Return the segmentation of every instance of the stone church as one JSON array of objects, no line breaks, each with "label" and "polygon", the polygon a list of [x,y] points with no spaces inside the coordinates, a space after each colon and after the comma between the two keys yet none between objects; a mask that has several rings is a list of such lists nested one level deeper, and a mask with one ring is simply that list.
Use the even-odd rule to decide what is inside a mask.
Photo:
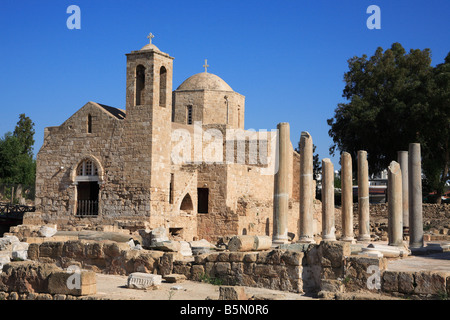
[{"label": "stone church", "polygon": [[[43,223],[56,223],[61,230],[68,225],[114,225],[133,230],[164,226],[173,234],[190,241],[195,238],[213,240],[220,236],[242,234],[272,235],[274,184],[274,173],[266,170],[274,164],[268,160],[276,150],[276,135],[273,131],[259,132],[244,129],[245,97],[234,91],[222,78],[208,72],[205,60],[205,71],[189,77],[172,92],[173,58],[153,44],[150,33],[150,43],[139,50],[126,54],[126,107],[121,109],[90,101],[59,126],[45,128],[43,145],[37,156],[36,191],[36,211],[32,217]],[[299,156],[292,148],[292,169],[289,175],[289,231],[297,234],[299,215]],[[205,158],[208,152],[212,159]]]}]

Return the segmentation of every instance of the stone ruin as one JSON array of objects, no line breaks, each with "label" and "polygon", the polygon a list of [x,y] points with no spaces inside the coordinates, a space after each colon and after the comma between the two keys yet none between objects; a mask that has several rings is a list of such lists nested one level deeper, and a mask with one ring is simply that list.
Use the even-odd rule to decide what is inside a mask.
[{"label": "stone ruin", "polygon": [[[393,161],[388,169],[389,178],[387,214],[386,243],[374,241],[376,236],[370,222],[367,154],[363,151],[358,152],[358,192],[357,223],[353,223],[352,171],[350,154],[343,152],[341,157],[342,173],[341,233],[337,237],[334,198],[334,170],[331,161],[324,159],[322,165],[323,171],[321,232],[315,233],[313,214],[312,139],[308,133],[302,133],[300,144],[300,196],[298,237],[287,231],[289,200],[286,196],[289,164],[284,155],[290,149],[285,147],[289,138],[288,124],[282,123],[280,129],[279,170],[274,179],[274,235],[233,235],[220,237],[215,244],[204,239],[187,241],[171,234],[163,227],[130,230],[116,226],[98,226],[96,230],[85,230],[81,227],[70,230],[57,230],[57,225],[21,225],[14,227],[0,239],[0,296],[6,299],[96,299],[96,273],[128,275],[127,287],[135,289],[158,289],[162,281],[174,283],[190,280],[218,279],[225,286],[251,286],[305,294],[325,299],[354,299],[369,294],[381,294],[387,297],[413,297],[417,299],[432,298],[450,294],[450,272],[411,270],[400,271],[387,269],[388,261],[405,258],[413,254],[424,254],[450,251],[450,243],[425,244],[422,223],[420,164],[420,144],[410,144],[408,164],[409,201],[405,219],[405,203],[402,199],[404,186],[403,164]],[[224,287],[220,296],[244,297],[239,290],[232,293]],[[71,277],[75,277],[77,286],[70,286]]]}]

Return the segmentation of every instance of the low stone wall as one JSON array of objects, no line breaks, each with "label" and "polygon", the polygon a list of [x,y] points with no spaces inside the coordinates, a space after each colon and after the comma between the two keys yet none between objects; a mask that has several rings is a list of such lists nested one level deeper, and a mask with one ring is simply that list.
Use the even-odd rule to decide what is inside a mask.
[{"label": "low stone wall", "polygon": [[228,252],[208,254],[196,256],[194,262],[175,261],[173,265],[173,273],[184,274],[188,279],[197,281],[214,279],[218,279],[220,283],[227,285],[234,285],[260,287],[293,292],[303,292],[304,253],[300,252],[279,250],[259,252]]},{"label": "low stone wall", "polygon": [[450,295],[450,272],[437,272],[423,271],[411,272],[389,271],[385,271],[382,276],[381,287],[381,291],[400,297],[405,297],[418,296],[422,298],[430,298],[447,299]]},{"label": "low stone wall", "polygon": [[[423,213],[424,218],[434,218],[445,217],[450,218],[450,204],[435,204],[423,203],[422,207]],[[387,218],[388,212],[388,208],[387,210],[388,204],[386,203],[379,204],[370,204],[370,216],[386,216]],[[354,205],[354,212],[358,212],[357,209],[358,204],[356,202]]]},{"label": "low stone wall", "polygon": [[[106,240],[102,241],[76,240],[77,241],[33,243],[29,246],[28,257],[36,262],[50,266],[47,273],[55,272],[74,264],[81,268],[103,273],[127,275],[134,272],[156,273],[161,275],[182,274],[189,280],[209,282],[219,284],[257,287],[316,295],[329,299],[337,299],[339,294],[355,292],[386,294],[396,297],[425,299],[430,298],[438,299],[450,297],[450,273],[417,271],[413,272],[400,272],[386,270],[388,259],[352,254],[352,245],[347,242],[322,242],[318,244],[296,244],[284,245],[279,249],[255,252],[231,252],[227,251],[208,253],[187,257],[175,252],[130,249],[128,244]],[[0,293],[0,298],[13,299],[64,299],[71,299],[71,294],[58,291],[56,295],[46,289],[30,290],[20,289],[29,286],[38,288],[48,286],[40,280],[32,278],[28,283],[3,282],[4,288],[0,287],[0,291],[9,291],[7,295]],[[16,278],[23,278],[16,270]],[[39,294],[29,296],[29,292]],[[47,274],[41,270],[38,274]],[[42,292],[47,295],[39,296]]]},{"label": "low stone wall", "polygon": [[140,272],[166,274],[170,274],[167,270],[171,268],[172,263],[175,254],[149,250],[132,250],[127,243],[122,243],[106,240],[101,241],[81,240],[74,240],[63,242],[55,242],[33,243],[29,245],[28,252],[28,259],[50,263],[55,263],[62,268],[66,268],[72,265],[76,265],[82,268],[94,271],[112,274],[127,275],[134,272]]},{"label": "low stone wall", "polygon": [[105,299],[93,296],[76,296],[60,294],[36,293],[26,293],[10,292],[6,292],[0,291],[0,301],[5,300],[103,300]]},{"label": "low stone wall", "polygon": [[[0,300],[70,300],[87,299],[87,296],[96,294],[96,276],[94,272],[79,270],[76,274],[71,272],[66,272],[54,264],[48,263],[42,263],[34,261],[15,261],[4,265],[0,277]],[[79,278],[73,282],[71,277]],[[73,287],[68,284],[74,285]]]},{"label": "low stone wall", "polygon": [[386,270],[387,264],[387,258],[374,258],[361,255],[345,256],[342,273],[337,273],[330,277],[326,273],[322,273],[321,283],[319,297],[331,299],[337,299],[340,293],[373,293],[408,299],[448,299],[450,295],[450,272],[416,271],[417,272],[395,271]]},{"label": "low stone wall", "polygon": [[173,273],[183,274],[189,279],[199,281],[203,280],[220,283],[226,285],[234,285],[258,287],[300,293],[315,294],[320,290],[322,278],[336,279],[343,276],[345,255],[350,255],[350,244],[343,242],[324,242],[319,245],[313,244],[298,244],[286,245],[281,249],[259,252],[223,252],[196,256],[194,261],[173,261]]}]

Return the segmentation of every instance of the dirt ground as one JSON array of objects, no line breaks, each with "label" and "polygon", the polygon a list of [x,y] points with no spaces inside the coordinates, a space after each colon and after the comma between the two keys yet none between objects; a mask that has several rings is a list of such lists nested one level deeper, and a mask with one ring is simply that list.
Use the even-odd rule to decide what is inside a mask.
[{"label": "dirt ground", "polygon": [[[217,300],[219,297],[219,286],[206,283],[191,281],[187,280],[179,283],[167,283],[163,281],[159,289],[151,290],[144,290],[130,289],[126,287],[127,281],[127,276],[101,274],[97,273],[97,292],[96,297],[113,300],[201,300],[210,299]],[[244,287],[247,295],[250,298],[254,296],[259,299],[284,300],[312,300],[313,298],[300,294],[260,288]],[[181,287],[177,291],[173,287]]]}]

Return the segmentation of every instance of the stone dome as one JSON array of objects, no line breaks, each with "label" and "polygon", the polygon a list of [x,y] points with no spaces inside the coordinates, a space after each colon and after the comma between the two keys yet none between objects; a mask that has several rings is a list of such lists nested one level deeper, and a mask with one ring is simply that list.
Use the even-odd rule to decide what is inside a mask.
[{"label": "stone dome", "polygon": [[216,75],[209,73],[203,72],[194,75],[185,80],[176,90],[210,90],[229,91],[233,91],[231,87],[222,79]]},{"label": "stone dome", "polygon": [[158,47],[151,43],[148,44],[143,47],[142,47],[140,51],[152,50],[156,51],[161,52]]}]

